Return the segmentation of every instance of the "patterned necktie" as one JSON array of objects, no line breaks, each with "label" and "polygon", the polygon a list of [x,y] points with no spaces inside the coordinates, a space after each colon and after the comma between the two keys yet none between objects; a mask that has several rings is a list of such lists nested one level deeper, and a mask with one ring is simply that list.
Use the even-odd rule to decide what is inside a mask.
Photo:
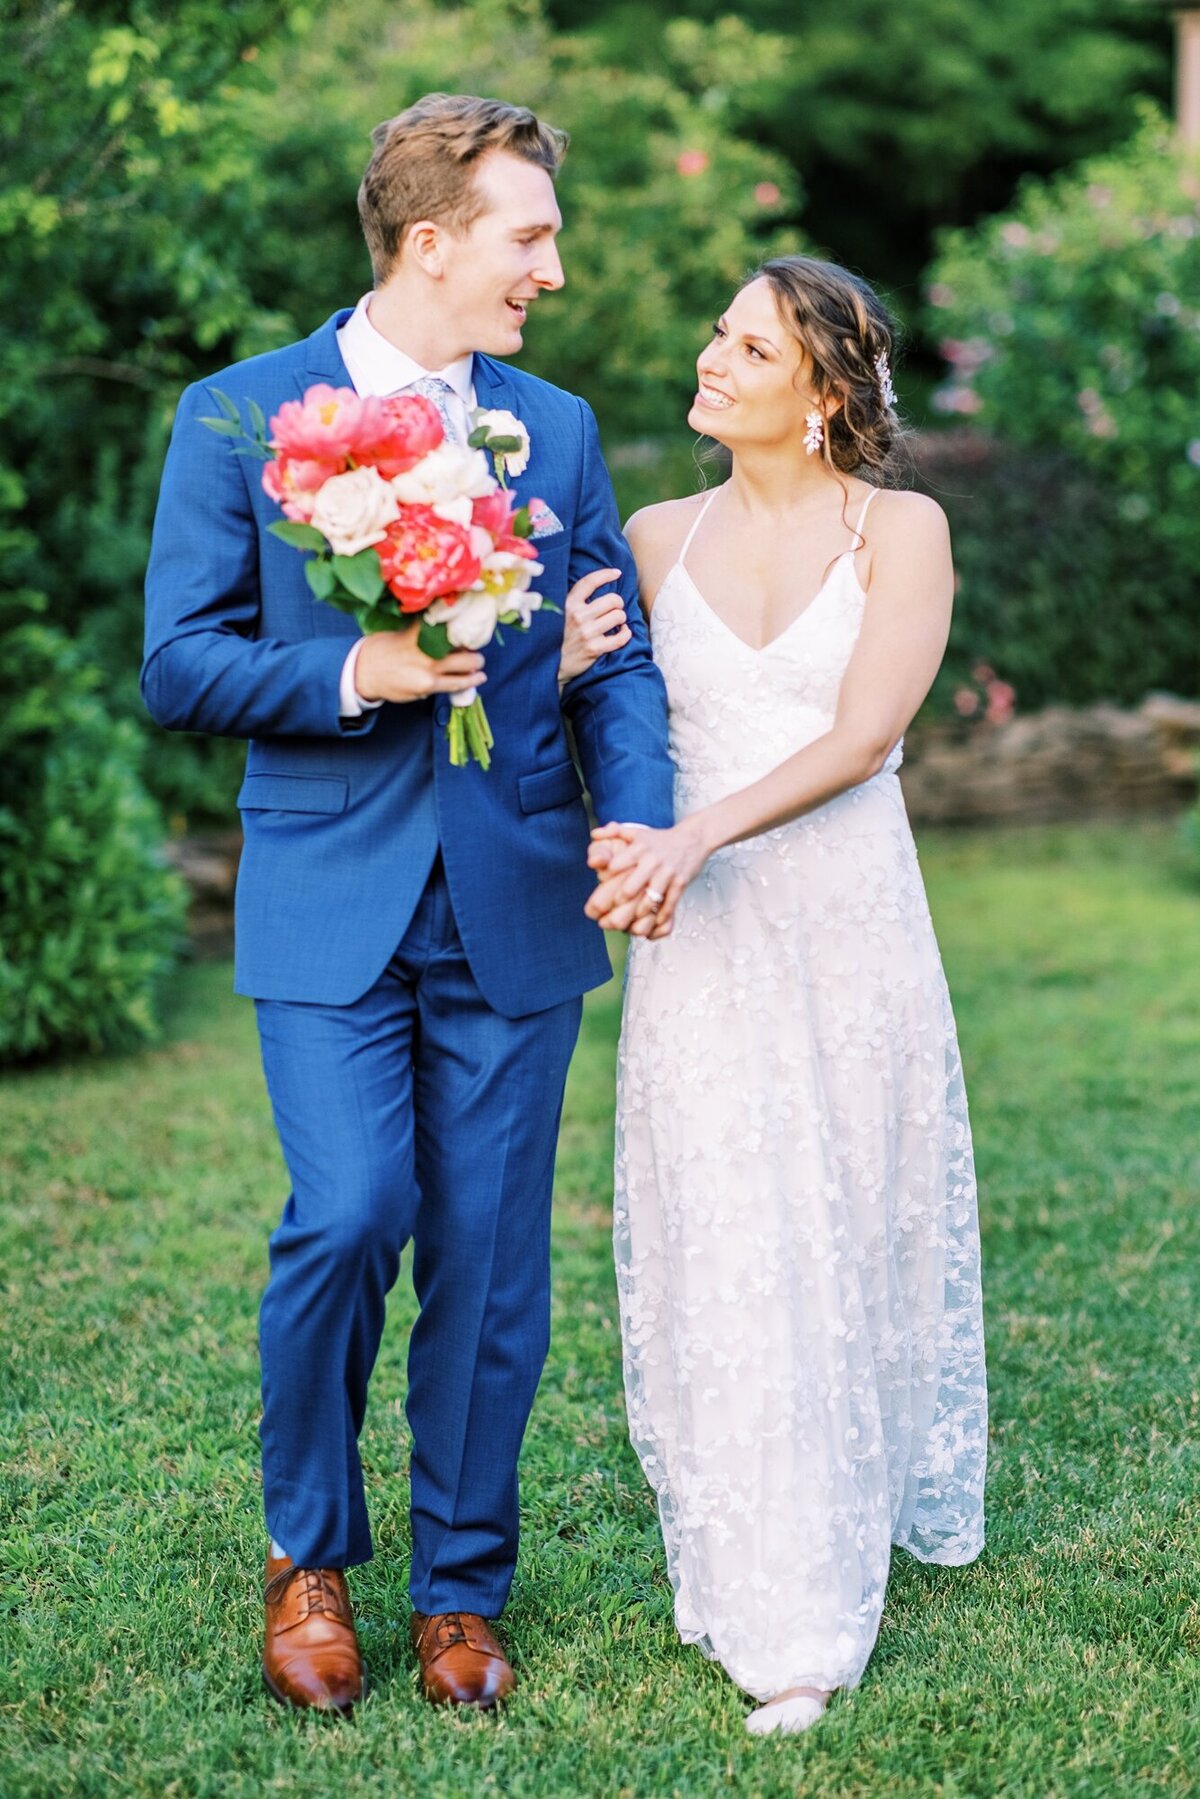
[{"label": "patterned necktie", "polygon": [[426,398],[434,404],[442,420],[448,442],[460,445],[464,442],[463,435],[450,408],[449,402],[454,393],[453,388],[442,378],[434,376],[424,376],[402,391]]}]

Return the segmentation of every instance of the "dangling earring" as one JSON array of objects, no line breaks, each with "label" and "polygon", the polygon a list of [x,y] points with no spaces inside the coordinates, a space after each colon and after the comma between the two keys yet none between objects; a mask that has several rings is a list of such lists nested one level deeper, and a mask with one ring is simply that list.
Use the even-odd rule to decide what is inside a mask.
[{"label": "dangling earring", "polygon": [[823,415],[815,409],[807,413],[805,421],[807,427],[804,439],[806,454],[811,455],[819,451],[824,443],[825,432]]}]

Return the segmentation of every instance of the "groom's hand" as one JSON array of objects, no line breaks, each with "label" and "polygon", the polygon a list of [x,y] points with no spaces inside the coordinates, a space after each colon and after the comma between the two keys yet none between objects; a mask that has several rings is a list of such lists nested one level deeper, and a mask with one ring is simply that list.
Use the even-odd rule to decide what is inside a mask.
[{"label": "groom's hand", "polygon": [[432,696],[469,690],[485,683],[484,657],[476,651],[456,650],[440,660],[429,657],[419,646],[417,628],[403,630],[371,633],[363,639],[354,670],[355,687],[361,699],[370,702],[404,703]]}]

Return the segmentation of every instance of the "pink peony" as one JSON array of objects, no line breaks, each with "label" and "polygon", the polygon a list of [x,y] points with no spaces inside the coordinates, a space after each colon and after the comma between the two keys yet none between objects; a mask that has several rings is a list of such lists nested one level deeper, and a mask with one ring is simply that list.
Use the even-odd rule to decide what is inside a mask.
[{"label": "pink peony", "polygon": [[268,496],[279,504],[286,518],[307,523],[311,518],[319,492],[327,480],[341,472],[342,463],[313,460],[295,460],[285,455],[280,455],[263,466],[262,485]]},{"label": "pink peony", "polygon": [[362,398],[349,388],[334,389],[327,384],[316,384],[307,390],[302,401],[286,401],[271,421],[272,447],[295,460],[313,459],[336,464],[340,473],[349,458],[357,456],[360,444],[376,440],[384,433],[383,401],[372,397]]},{"label": "pink peony", "polygon": [[357,463],[375,466],[386,481],[407,473],[445,440],[444,424],[436,406],[426,397],[415,395],[398,395],[382,400],[381,434],[375,439],[361,438],[354,455]]},{"label": "pink peony", "polygon": [[[472,524],[490,534],[496,550],[532,559],[536,558],[537,550],[529,539],[517,536],[512,529],[512,518],[519,505],[513,490],[497,488],[494,492],[473,501]],[[537,512],[546,510],[545,503],[538,500],[528,502],[531,517],[536,518]]]},{"label": "pink peony", "polygon": [[384,580],[399,603],[401,612],[421,612],[437,598],[453,598],[472,585],[480,575],[481,561],[472,548],[469,529],[438,516],[431,506],[407,504],[376,547]]}]

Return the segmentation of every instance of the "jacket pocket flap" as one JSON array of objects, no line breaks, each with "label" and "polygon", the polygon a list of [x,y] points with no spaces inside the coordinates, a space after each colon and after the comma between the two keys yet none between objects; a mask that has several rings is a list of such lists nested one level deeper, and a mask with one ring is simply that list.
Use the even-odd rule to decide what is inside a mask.
[{"label": "jacket pocket flap", "polygon": [[518,781],[518,794],[521,810],[528,814],[567,804],[580,799],[582,792],[582,784],[574,763],[569,760],[551,768],[521,776]]},{"label": "jacket pocket flap", "polygon": [[348,798],[348,783],[346,779],[334,776],[291,775],[270,773],[251,773],[245,777],[237,802],[239,808],[245,810],[261,809],[320,814],[338,814],[345,810]]}]

